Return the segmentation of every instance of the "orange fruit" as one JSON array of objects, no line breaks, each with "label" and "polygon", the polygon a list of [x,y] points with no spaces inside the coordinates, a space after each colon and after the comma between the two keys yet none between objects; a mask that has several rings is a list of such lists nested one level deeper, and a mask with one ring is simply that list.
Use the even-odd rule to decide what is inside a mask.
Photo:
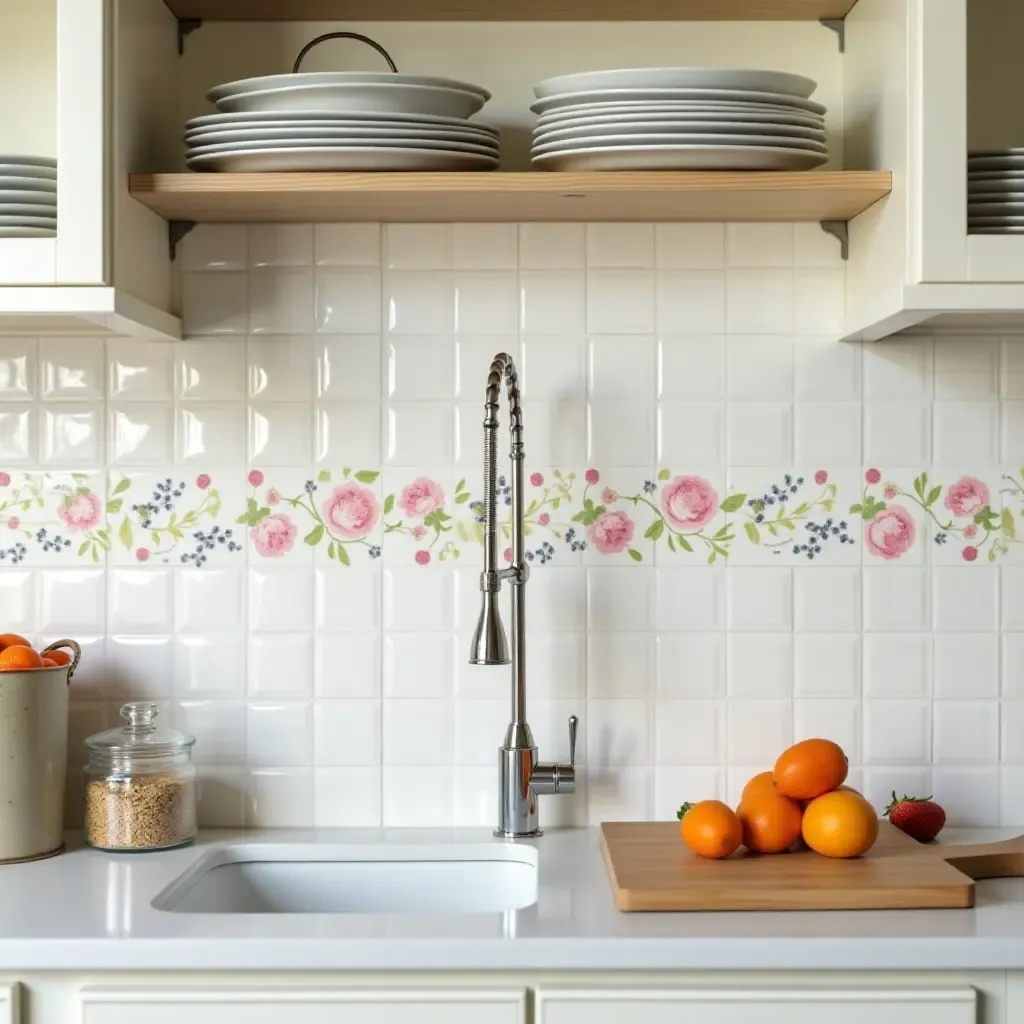
[{"label": "orange fruit", "polygon": [[748,800],[763,793],[774,793],[776,790],[773,773],[770,770],[759,774],[750,779],[744,788],[742,792],[740,803],[741,805]]},{"label": "orange fruit", "polygon": [[742,830],[739,818],[726,804],[716,800],[709,800],[690,805],[685,803],[679,812],[681,836],[687,847],[700,857],[720,859],[730,856],[739,846],[742,839]]},{"label": "orange fruit", "polygon": [[61,649],[54,649],[46,652],[43,656],[44,660],[49,660],[58,665],[69,665],[71,662],[71,656],[65,651]]},{"label": "orange fruit", "polygon": [[797,800],[811,800],[835,789],[845,781],[848,771],[848,762],[840,746],[831,741],[823,739],[807,739],[788,748],[779,758],[774,768],[774,780],[779,793]]},{"label": "orange fruit", "polygon": [[58,667],[58,663],[48,658],[44,657],[42,660],[42,667],[47,668]]},{"label": "orange fruit", "polygon": [[42,658],[37,652],[27,645],[13,645],[4,648],[0,653],[0,671],[10,671],[43,668]]},{"label": "orange fruit", "polygon": [[743,828],[743,844],[752,852],[764,854],[782,853],[789,849],[800,837],[803,812],[798,802],[778,793],[767,792],[756,795],[741,805],[738,814]]},{"label": "orange fruit", "polygon": [[10,646],[20,646],[31,647],[29,641],[20,635],[12,633],[4,633],[0,635],[0,651]]},{"label": "orange fruit", "polygon": [[813,801],[804,813],[802,829],[803,838],[809,847],[821,855],[836,858],[851,858],[859,856],[868,851],[875,843],[879,829],[879,820],[873,808],[862,796],[851,790],[842,790],[824,794]]}]

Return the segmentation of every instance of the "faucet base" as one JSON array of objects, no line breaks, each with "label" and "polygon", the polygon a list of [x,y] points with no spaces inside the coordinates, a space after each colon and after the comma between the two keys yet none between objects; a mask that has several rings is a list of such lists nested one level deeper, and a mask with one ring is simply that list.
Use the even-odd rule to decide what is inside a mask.
[{"label": "faucet base", "polygon": [[543,829],[539,828],[532,831],[526,832],[515,832],[496,829],[492,832],[495,837],[507,839],[527,839],[541,837],[544,833]]}]

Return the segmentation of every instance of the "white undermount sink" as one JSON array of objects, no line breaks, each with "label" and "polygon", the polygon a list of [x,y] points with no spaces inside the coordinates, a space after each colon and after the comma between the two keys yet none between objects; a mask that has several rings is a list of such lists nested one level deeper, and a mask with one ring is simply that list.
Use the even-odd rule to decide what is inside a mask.
[{"label": "white undermount sink", "polygon": [[180,913],[223,914],[457,914],[499,913],[528,907],[537,900],[538,854],[533,847],[483,843],[474,844],[331,846],[315,844],[229,845],[207,853],[154,899],[153,906],[159,910]]}]

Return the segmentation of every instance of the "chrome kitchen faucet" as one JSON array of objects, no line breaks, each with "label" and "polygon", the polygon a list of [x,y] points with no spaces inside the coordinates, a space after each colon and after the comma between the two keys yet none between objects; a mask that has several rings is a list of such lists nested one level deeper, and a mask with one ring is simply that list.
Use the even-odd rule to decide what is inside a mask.
[{"label": "chrome kitchen faucet", "polygon": [[[488,374],[484,426],[484,568],[481,574],[482,609],[472,642],[470,664],[487,666],[512,664],[512,719],[499,752],[500,787],[498,837],[523,838],[541,836],[537,795],[572,794],[575,790],[575,752],[578,718],[569,717],[570,763],[538,763],[538,751],[526,718],[525,595],[530,569],[525,553],[523,420],[518,375],[512,357],[502,352],[494,358]],[[499,401],[503,381],[508,398],[511,438],[512,563],[508,568],[498,569],[497,506],[497,447]],[[496,599],[503,580],[508,580],[512,588],[511,654]]]}]

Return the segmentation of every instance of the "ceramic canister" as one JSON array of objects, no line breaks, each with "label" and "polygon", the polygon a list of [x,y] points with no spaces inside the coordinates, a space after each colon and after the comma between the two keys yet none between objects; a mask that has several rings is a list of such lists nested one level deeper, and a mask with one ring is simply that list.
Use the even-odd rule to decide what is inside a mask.
[{"label": "ceramic canister", "polygon": [[60,640],[42,652],[68,647],[73,659],[69,665],[23,671],[0,672],[0,863],[40,859],[58,854],[63,849],[63,826],[68,734],[69,684],[82,652],[74,641]]}]

